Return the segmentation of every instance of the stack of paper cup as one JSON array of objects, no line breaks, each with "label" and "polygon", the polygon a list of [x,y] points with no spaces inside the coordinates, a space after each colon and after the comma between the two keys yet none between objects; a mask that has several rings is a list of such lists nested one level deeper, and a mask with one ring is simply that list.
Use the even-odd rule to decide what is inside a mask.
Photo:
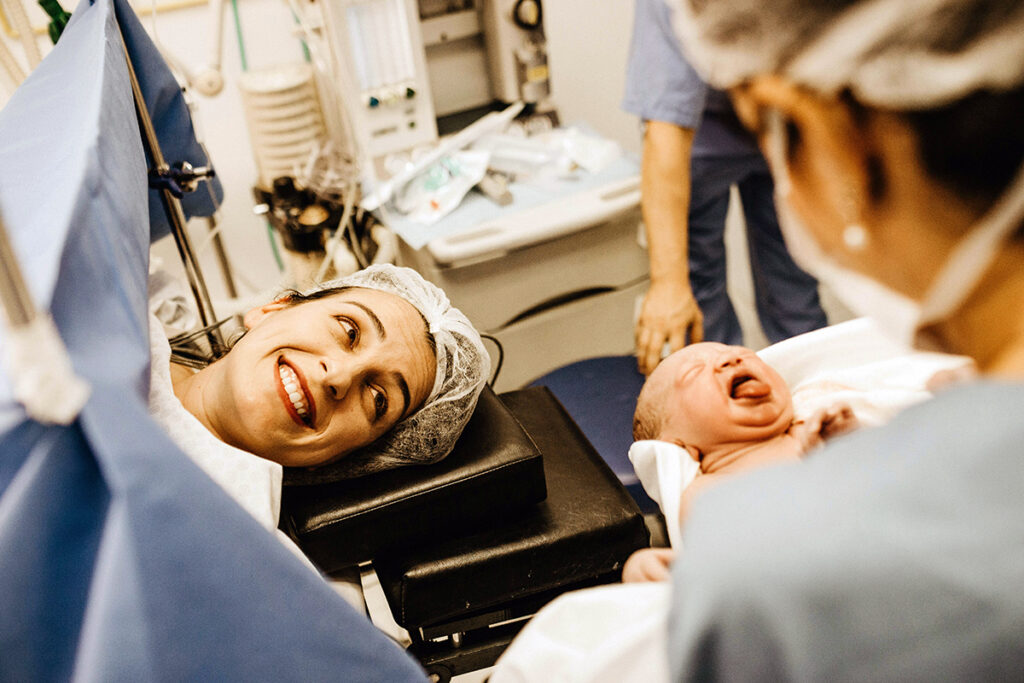
[{"label": "stack of paper cup", "polygon": [[262,186],[270,188],[274,178],[287,175],[295,176],[307,162],[314,147],[326,137],[326,129],[311,65],[299,63],[246,72],[240,78],[240,87],[249,131]]}]

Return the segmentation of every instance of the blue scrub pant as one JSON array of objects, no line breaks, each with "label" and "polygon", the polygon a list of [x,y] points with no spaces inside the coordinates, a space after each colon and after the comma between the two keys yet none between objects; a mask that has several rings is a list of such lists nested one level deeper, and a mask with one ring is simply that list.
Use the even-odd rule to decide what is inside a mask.
[{"label": "blue scrub pant", "polygon": [[763,331],[772,343],[825,326],[828,321],[820,305],[816,280],[798,267],[792,260],[780,231],[774,205],[773,182],[765,162],[759,155],[729,157],[693,158],[691,164],[691,199],[689,215],[689,257],[691,286],[704,317],[704,340],[738,345],[743,343],[742,331],[727,291],[724,233],[731,186],[737,184],[744,213],[756,308]]}]

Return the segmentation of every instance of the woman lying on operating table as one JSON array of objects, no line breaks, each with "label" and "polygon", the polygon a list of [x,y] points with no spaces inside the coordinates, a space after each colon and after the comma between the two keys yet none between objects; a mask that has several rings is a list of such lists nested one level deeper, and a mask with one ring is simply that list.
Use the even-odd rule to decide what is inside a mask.
[{"label": "woman lying on operating table", "polygon": [[190,456],[260,520],[276,527],[281,467],[314,468],[317,478],[346,478],[400,466],[435,462],[447,456],[470,416],[489,371],[489,358],[468,318],[451,305],[443,292],[410,269],[378,264],[309,293],[290,293],[244,314],[245,334],[220,358],[199,369],[181,363],[171,354],[158,322],[152,320],[153,372],[150,396],[150,410]]}]

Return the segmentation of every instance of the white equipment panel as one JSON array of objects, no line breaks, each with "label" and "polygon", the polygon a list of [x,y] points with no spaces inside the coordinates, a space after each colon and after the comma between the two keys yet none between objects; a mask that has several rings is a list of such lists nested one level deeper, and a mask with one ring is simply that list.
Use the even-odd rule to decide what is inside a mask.
[{"label": "white equipment panel", "polygon": [[372,159],[437,140],[437,130],[416,0],[322,0],[324,22],[340,82],[336,84],[343,99],[357,141],[364,158]]},{"label": "white equipment panel", "polygon": [[[590,357],[630,353],[633,348],[633,326],[637,300],[648,287],[648,257],[638,238],[640,228],[639,179],[634,177],[483,223],[471,231],[434,240],[418,251],[399,239],[399,263],[415,268],[445,290],[452,302],[464,312],[479,330],[497,337],[504,347],[505,357],[495,390],[502,391],[520,387],[563,364]],[[492,344],[485,343],[497,359]]]}]

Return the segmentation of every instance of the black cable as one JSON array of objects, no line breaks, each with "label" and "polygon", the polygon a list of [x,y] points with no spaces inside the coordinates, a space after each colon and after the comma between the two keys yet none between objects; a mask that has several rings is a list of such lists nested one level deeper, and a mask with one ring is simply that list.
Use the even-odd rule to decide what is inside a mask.
[{"label": "black cable", "polygon": [[171,350],[171,356],[172,362],[194,368],[200,369],[205,367],[226,354],[237,339],[227,342],[223,346],[214,345],[209,349],[204,349],[196,342],[205,334],[235,319],[237,316],[229,316],[211,324],[193,331],[178,334],[168,340]]},{"label": "black cable", "polygon": [[489,340],[494,343],[497,348],[498,353],[498,357],[494,371],[488,385],[493,388],[502,368],[504,356],[503,346],[497,338],[488,334],[480,334],[481,338]]},{"label": "black cable", "polygon": [[206,326],[190,332],[183,332],[169,339],[170,344],[174,345],[179,344],[183,344],[192,341],[206,333],[219,327],[231,320],[235,316],[229,316]]}]

